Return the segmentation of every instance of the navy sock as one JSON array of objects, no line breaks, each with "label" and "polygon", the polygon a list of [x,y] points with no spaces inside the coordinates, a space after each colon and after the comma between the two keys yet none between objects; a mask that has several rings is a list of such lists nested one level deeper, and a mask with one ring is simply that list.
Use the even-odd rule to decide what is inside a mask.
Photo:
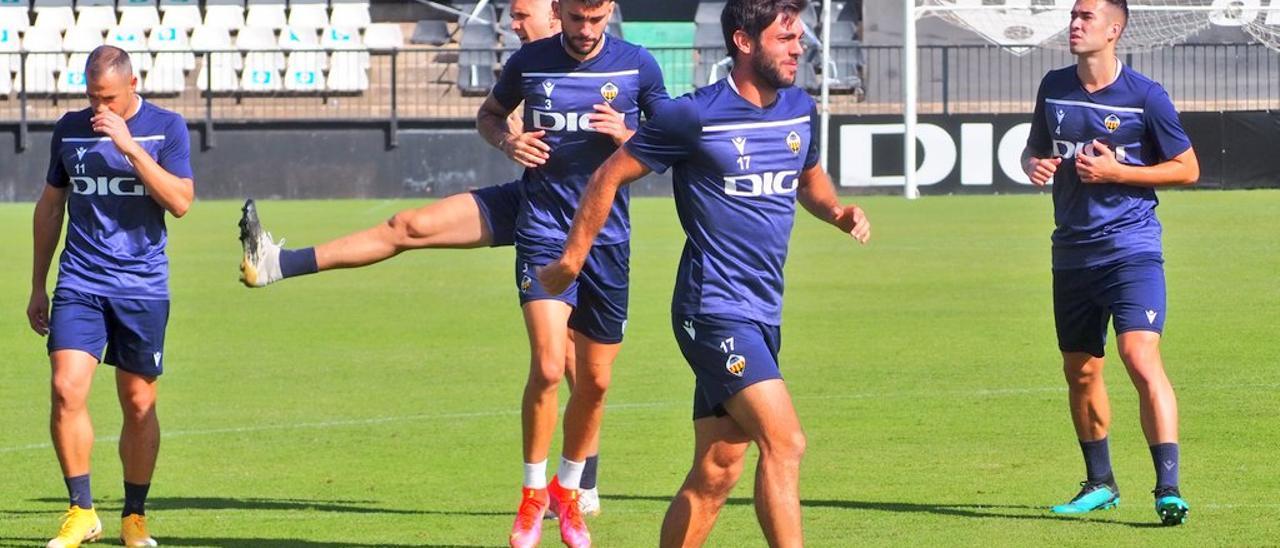
[{"label": "navy sock", "polygon": [[1113,480],[1108,438],[1104,438],[1096,441],[1079,441],[1085,461],[1087,478],[1088,483],[1105,483]]},{"label": "navy sock", "polygon": [[90,485],[90,474],[85,474],[80,476],[65,478],[64,479],[68,492],[70,505],[77,506],[83,509],[91,509],[93,506]]},{"label": "navy sock", "polygon": [[1151,455],[1155,466],[1157,479],[1156,483],[1157,487],[1177,487],[1179,483],[1179,445],[1175,443],[1163,443],[1150,446]]},{"label": "navy sock", "polygon": [[150,486],[150,484],[134,484],[126,481],[124,484],[124,490],[125,496],[122,517],[124,517],[132,514],[145,515],[145,503]]},{"label": "navy sock", "polygon": [[595,489],[597,481],[598,463],[599,458],[598,454],[587,457],[580,482],[580,489],[584,490]]},{"label": "navy sock", "polygon": [[280,265],[282,276],[286,278],[302,275],[315,273],[318,271],[316,255],[313,247],[298,249],[282,249],[279,256]]}]

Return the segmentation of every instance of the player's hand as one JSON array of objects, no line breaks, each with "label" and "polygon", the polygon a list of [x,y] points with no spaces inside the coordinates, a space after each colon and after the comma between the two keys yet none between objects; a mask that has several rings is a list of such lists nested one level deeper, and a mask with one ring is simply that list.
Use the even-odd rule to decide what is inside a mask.
[{"label": "player's hand", "polygon": [[596,112],[589,115],[590,127],[599,133],[610,136],[615,144],[620,146],[628,140],[634,132],[626,127],[624,115],[612,108],[611,104],[601,103],[593,106]]},{"label": "player's hand", "polygon": [[42,336],[46,336],[49,331],[49,299],[45,292],[43,290],[32,292],[27,309],[27,314],[30,326],[36,333]]},{"label": "player's hand", "polygon": [[861,208],[855,205],[833,208],[833,224],[843,232],[848,234],[861,244],[866,244],[871,236],[871,223]]},{"label": "player's hand", "polygon": [[1120,169],[1120,164],[1112,150],[1105,144],[1096,139],[1091,142],[1090,147],[1083,148],[1092,148],[1093,154],[1086,154],[1084,149],[1077,153],[1076,160],[1076,169],[1083,183],[1090,184],[1112,183],[1118,181],[1117,173]]},{"label": "player's hand", "polygon": [[127,153],[137,145],[128,129],[126,121],[122,117],[111,111],[103,104],[91,119],[92,129],[97,133],[108,136],[122,153]]},{"label": "player's hand", "polygon": [[1053,179],[1055,173],[1062,161],[1062,157],[1050,158],[1040,158],[1032,157],[1028,159],[1024,168],[1031,182],[1037,186],[1044,186]]},{"label": "player's hand", "polygon": [[562,294],[577,277],[580,268],[574,268],[562,259],[543,267],[536,268],[536,274],[543,289],[552,295],[557,295]]},{"label": "player's hand", "polygon": [[541,140],[546,134],[545,130],[521,133],[510,136],[503,142],[502,150],[510,159],[527,168],[536,168],[548,162],[551,147]]}]

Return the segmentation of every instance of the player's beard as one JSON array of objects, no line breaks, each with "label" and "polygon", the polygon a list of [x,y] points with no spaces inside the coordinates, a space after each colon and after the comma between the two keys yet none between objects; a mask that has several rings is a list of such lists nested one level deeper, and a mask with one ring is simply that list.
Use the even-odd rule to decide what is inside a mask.
[{"label": "player's beard", "polygon": [[581,48],[579,45],[580,42],[576,39],[571,38],[566,40],[567,43],[574,53],[585,56],[594,51],[599,44],[602,36],[594,39],[587,43],[585,48]]},{"label": "player's beard", "polygon": [[795,75],[792,75],[789,79],[785,76],[780,63],[763,57],[764,56],[757,56],[752,59],[751,64],[755,73],[765,80],[765,82],[776,89],[780,89],[793,86],[795,82]]}]

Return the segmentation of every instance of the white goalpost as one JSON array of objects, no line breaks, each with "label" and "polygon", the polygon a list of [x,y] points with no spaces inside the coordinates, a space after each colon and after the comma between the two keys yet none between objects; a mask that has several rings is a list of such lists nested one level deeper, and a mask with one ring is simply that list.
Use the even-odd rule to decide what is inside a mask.
[{"label": "white goalpost", "polygon": [[[919,88],[917,22],[923,17],[937,17],[974,33],[1016,55],[1041,47],[1065,49],[1072,0],[902,0],[905,11],[902,64],[904,197],[914,199],[919,197],[916,169],[916,148],[918,121],[917,100]],[[1237,28],[1250,38],[1273,50],[1280,51],[1280,0],[1129,0],[1130,21],[1120,48],[1124,52],[1150,51],[1183,42],[1190,36],[1212,26]]]}]

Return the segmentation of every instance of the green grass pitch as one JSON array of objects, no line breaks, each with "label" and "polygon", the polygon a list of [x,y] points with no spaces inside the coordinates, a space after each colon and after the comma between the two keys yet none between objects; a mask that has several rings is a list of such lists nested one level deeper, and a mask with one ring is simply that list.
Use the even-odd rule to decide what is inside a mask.
[{"label": "green grass pitch", "polygon": [[[1162,193],[1170,306],[1164,354],[1182,412],[1183,493],[1193,507],[1187,526],[1160,529],[1151,505],[1152,465],[1138,425],[1136,396],[1120,363],[1113,358],[1107,370],[1114,410],[1112,452],[1123,501],[1119,509],[1077,518],[1052,517],[1045,509],[1074,495],[1084,470],[1068,417],[1051,316],[1049,253],[1051,209],[1048,196],[930,197],[912,203],[892,196],[861,199],[875,226],[873,244],[863,248],[801,212],[788,261],[782,364],[810,441],[801,479],[807,540],[811,546],[1010,545],[1273,545],[1280,541],[1280,478],[1274,459],[1280,438],[1280,349],[1275,340],[1280,321],[1280,248],[1276,235],[1280,191]],[[159,411],[165,435],[149,508],[154,535],[166,546],[504,546],[518,498],[520,459],[519,399],[527,370],[527,344],[517,309],[511,249],[412,252],[369,269],[328,273],[253,291],[238,285],[237,202],[197,202],[188,218],[170,222],[173,303]],[[693,378],[673,342],[667,310],[682,237],[670,198],[635,199],[630,325],[617,363],[604,426],[601,480],[604,514],[588,521],[598,546],[653,546],[666,505],[687,470],[691,453],[690,401]],[[31,204],[0,204],[0,305],[0,546],[38,546],[55,533],[66,494],[47,435],[48,370],[42,340],[27,329],[24,312],[29,288]],[[267,201],[259,202],[266,226],[293,245],[309,245],[380,221],[415,201]],[[120,421],[110,367],[99,367],[91,404],[99,441],[93,457],[95,494],[109,539],[118,534],[122,490],[115,441]],[[751,466],[709,540],[711,546],[763,546],[751,503]],[[543,546],[559,545],[555,524],[547,521]]]}]

